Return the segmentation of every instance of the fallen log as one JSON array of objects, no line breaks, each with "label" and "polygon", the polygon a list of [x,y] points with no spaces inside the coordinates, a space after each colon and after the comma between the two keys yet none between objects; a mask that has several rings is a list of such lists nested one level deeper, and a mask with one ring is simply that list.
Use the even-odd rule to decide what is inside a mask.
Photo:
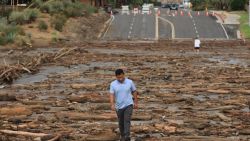
[{"label": "fallen log", "polygon": [[53,141],[60,140],[58,139],[62,136],[59,134],[53,138],[47,141]]},{"label": "fallen log", "polygon": [[67,51],[55,56],[54,59],[55,60],[59,59],[61,57],[68,54],[73,51],[77,49],[77,47],[75,47],[75,48],[67,50]]},{"label": "fallen log", "polygon": [[49,136],[49,134],[41,133],[34,133],[22,131],[18,131],[6,130],[0,130],[0,133],[12,135],[19,135],[31,137],[42,137]]}]

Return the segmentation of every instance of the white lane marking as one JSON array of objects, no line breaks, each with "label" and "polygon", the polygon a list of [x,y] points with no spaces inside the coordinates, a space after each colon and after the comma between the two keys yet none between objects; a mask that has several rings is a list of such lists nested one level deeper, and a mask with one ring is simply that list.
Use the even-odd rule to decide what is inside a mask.
[{"label": "white lane marking", "polygon": [[115,18],[115,16],[113,14],[111,17],[111,21],[108,27],[103,36],[104,39],[111,25]]},{"label": "white lane marking", "polygon": [[225,29],[222,23],[221,24],[221,25],[223,29],[227,39],[229,39],[229,37],[226,30]]},{"label": "white lane marking", "polygon": [[193,19],[193,17],[190,11],[189,10],[190,14],[190,18]]},{"label": "white lane marking", "polygon": [[134,23],[135,19],[135,15],[134,14],[132,21],[130,25],[130,30],[129,31],[128,38],[132,37],[131,36]]},{"label": "white lane marking", "polygon": [[190,17],[192,20],[194,26],[195,34],[196,32],[196,37],[200,38],[198,37],[200,37],[197,29],[195,21],[190,11]]},{"label": "white lane marking", "polygon": [[158,40],[159,38],[159,25],[157,24],[159,24],[158,20],[159,22],[158,15],[156,12],[155,17],[155,40]]},{"label": "white lane marking", "polygon": [[172,32],[172,39],[175,39],[175,28],[173,24],[173,23],[168,20],[164,18],[159,16],[159,18],[163,20],[164,21],[168,22],[171,26]]}]

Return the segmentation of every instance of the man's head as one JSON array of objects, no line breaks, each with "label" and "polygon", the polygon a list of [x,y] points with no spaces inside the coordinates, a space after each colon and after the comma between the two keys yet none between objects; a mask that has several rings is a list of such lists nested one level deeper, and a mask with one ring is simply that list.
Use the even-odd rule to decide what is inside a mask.
[{"label": "man's head", "polygon": [[121,69],[117,69],[115,72],[116,77],[119,82],[122,83],[123,83],[123,82],[125,79],[124,71]]}]

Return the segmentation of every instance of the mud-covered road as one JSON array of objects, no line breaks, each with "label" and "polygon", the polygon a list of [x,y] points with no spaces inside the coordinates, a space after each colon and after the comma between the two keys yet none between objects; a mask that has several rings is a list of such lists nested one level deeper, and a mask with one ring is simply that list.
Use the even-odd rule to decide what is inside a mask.
[{"label": "mud-covered road", "polygon": [[[199,54],[194,53],[191,41],[162,41],[158,43],[89,43],[65,47],[70,48],[77,47],[74,51],[52,61],[47,61],[38,67],[38,71],[33,74],[25,73],[11,84],[1,83],[0,88],[0,140],[7,141],[50,140],[71,141],[91,141],[118,140],[118,128],[116,114],[110,110],[108,90],[110,82],[115,79],[114,70],[118,68],[125,68],[126,76],[132,79],[135,83],[139,92],[139,109],[134,111],[132,119],[132,139],[138,141],[220,141],[250,141],[250,47],[237,41],[209,41],[203,44]],[[0,62],[5,65],[26,62],[43,54],[54,54],[61,51],[60,47],[17,49],[10,52],[11,49],[1,49]]]}]

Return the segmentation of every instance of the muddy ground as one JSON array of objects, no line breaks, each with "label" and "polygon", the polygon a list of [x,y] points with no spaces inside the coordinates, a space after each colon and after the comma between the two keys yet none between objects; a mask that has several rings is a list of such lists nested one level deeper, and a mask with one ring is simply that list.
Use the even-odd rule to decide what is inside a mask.
[{"label": "muddy ground", "polygon": [[7,141],[47,140],[74,141],[92,141],[117,140],[119,135],[116,114],[110,110],[108,88],[111,81],[115,79],[114,70],[118,68],[124,68],[127,76],[134,81],[139,92],[139,110],[134,110],[131,130],[132,140],[143,141],[229,141],[250,141],[250,54],[250,48],[249,43],[243,45],[241,41],[205,41],[198,55],[193,50],[191,41],[162,41],[158,43],[140,42],[142,43],[116,42],[82,43],[70,46],[58,46],[47,48],[16,49],[12,51],[8,48],[2,48],[0,55],[1,64],[10,65],[27,62],[44,54],[51,55],[56,54],[61,51],[62,47],[76,49],[59,58],[46,61],[41,63],[33,74],[25,73],[11,84],[1,82],[0,89],[0,140]]}]

